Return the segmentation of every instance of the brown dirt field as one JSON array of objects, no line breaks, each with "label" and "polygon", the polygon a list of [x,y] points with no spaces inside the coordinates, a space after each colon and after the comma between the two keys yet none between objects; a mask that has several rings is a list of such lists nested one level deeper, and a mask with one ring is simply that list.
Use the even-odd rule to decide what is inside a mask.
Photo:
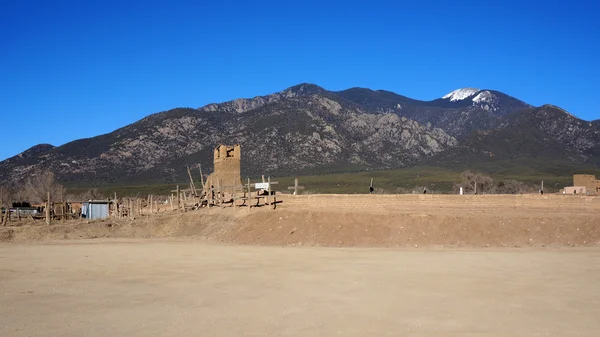
[{"label": "brown dirt field", "polygon": [[209,242],[262,245],[295,245],[349,247],[499,247],[592,246],[600,244],[600,197],[552,195],[491,195],[469,196],[443,195],[315,195],[293,196],[285,195],[275,211],[266,207],[249,210],[247,208],[207,209],[184,213],[168,212],[135,220],[121,219],[87,222],[55,222],[51,227],[38,223],[0,229],[0,241],[19,242],[96,238],[155,238],[188,237]]},{"label": "brown dirt field", "polygon": [[192,240],[95,239],[38,244],[0,244],[0,336],[291,336],[479,336],[597,336],[600,328],[600,247],[573,248],[475,249],[380,249],[235,246],[208,244]]}]

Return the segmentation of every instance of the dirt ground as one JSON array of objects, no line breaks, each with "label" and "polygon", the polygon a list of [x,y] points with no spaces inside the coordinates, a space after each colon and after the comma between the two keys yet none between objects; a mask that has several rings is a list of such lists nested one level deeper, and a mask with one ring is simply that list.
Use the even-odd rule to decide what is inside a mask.
[{"label": "dirt ground", "polygon": [[209,244],[191,240],[96,239],[20,244],[0,244],[0,336],[362,336],[596,336],[600,328],[600,247],[577,248],[374,249],[303,247],[271,247]]},{"label": "dirt ground", "polygon": [[170,211],[133,220],[125,219],[111,219],[99,221],[73,221],[62,223],[58,220],[48,227],[42,223],[12,223],[8,228],[0,228],[0,242],[42,242],[50,240],[99,238],[189,238],[214,243],[290,246],[365,247],[538,247],[595,246],[600,245],[600,197],[552,195],[490,195],[468,196],[446,195],[303,195],[299,196],[285,196],[275,210],[265,207],[252,209],[214,208],[181,213]]},{"label": "dirt ground", "polygon": [[0,336],[163,336],[168,335],[231,336],[594,336],[600,326],[600,198],[553,195],[477,196],[405,195],[309,195],[284,197],[276,209],[204,209],[185,213],[169,212],[134,219],[56,222],[49,226],[40,223],[20,222],[0,229]]}]

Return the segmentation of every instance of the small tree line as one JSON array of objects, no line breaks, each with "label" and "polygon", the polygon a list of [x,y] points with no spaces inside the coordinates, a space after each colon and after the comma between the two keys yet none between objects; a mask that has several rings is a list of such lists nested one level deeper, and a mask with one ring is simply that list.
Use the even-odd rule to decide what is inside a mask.
[{"label": "small tree line", "polygon": [[[64,201],[99,199],[105,197],[95,189],[90,189],[83,193],[78,195],[69,194],[66,188],[56,180],[55,174],[48,170],[36,169],[21,183],[4,184],[0,186],[0,209],[14,207],[24,207],[47,202],[49,196],[51,201],[59,202]],[[4,222],[6,220],[0,219]]]},{"label": "small tree line", "polygon": [[464,194],[510,194],[529,193],[537,191],[535,187],[513,179],[505,179],[496,181],[489,176],[467,170],[461,173],[461,182],[454,185],[454,192],[457,193],[462,186]]}]

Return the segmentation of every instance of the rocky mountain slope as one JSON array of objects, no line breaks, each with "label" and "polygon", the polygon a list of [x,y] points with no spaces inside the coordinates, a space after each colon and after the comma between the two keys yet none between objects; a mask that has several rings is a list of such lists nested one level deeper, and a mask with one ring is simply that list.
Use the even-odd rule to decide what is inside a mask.
[{"label": "rocky mountain slope", "polygon": [[496,91],[468,88],[455,90],[439,99],[431,101],[423,101],[415,100],[386,91],[375,91],[359,88],[353,88],[338,93],[341,97],[358,104],[370,110],[385,113],[394,113],[424,124],[430,123],[435,127],[441,128],[454,137],[464,136],[475,130],[495,128],[501,124],[502,118],[514,111],[532,106],[517,99]]},{"label": "rocky mountain slope", "polygon": [[105,135],[75,141],[39,154],[36,158],[17,156],[0,163],[1,176],[14,181],[24,178],[36,167],[51,168],[63,182],[88,181],[98,182],[149,181],[173,182],[183,178],[186,165],[201,163],[209,170],[212,165],[212,149],[219,143],[238,143],[242,145],[244,174],[307,172],[315,170],[338,170],[350,167],[358,169],[403,167],[457,145],[457,140],[440,129],[418,123],[391,113],[372,113],[360,106],[312,85],[300,85],[272,95],[208,105],[199,109],[176,109],[151,115],[135,123]]},{"label": "rocky mountain slope", "polygon": [[212,167],[212,149],[219,143],[241,143],[243,175],[308,173],[405,167],[425,162],[453,167],[459,162],[536,156],[542,159],[554,158],[589,165],[600,165],[600,123],[583,121],[556,107],[546,106],[535,108],[517,99],[493,90],[460,89],[433,101],[419,101],[390,92],[358,88],[332,92],[311,84],[301,84],[271,95],[207,105],[198,109],[180,108],[154,114],[111,133],[87,139],[80,139],[58,147],[39,145],[0,163],[0,183],[22,180],[36,168],[51,168],[62,182],[124,183],[145,182],[176,182],[186,178],[185,166],[201,163],[207,171]]},{"label": "rocky mountain slope", "polygon": [[427,164],[461,169],[472,168],[479,168],[488,171],[508,171],[524,174],[542,170],[546,172],[559,174],[568,171],[572,172],[585,167],[600,167],[600,127],[597,123],[584,121],[555,106],[545,105],[541,107],[523,109],[506,116],[497,128],[472,132],[467,137],[461,138],[460,145],[426,160]]}]

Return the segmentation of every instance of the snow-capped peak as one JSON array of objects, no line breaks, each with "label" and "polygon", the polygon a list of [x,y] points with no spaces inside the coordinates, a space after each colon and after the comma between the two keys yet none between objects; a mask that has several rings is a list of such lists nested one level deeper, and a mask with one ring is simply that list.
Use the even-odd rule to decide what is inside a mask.
[{"label": "snow-capped peak", "polygon": [[473,88],[461,88],[463,89],[459,89],[455,90],[448,94],[442,97],[444,99],[448,99],[452,102],[456,101],[463,100],[479,92],[479,89]]}]

